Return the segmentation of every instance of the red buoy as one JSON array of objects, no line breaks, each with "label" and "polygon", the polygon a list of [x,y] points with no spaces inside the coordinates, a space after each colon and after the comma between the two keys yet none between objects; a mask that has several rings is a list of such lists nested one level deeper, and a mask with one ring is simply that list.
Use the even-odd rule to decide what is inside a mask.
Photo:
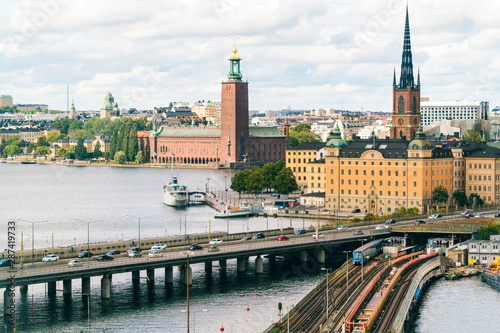
[{"label": "red buoy", "polygon": [[251,309],[248,307],[245,309],[248,311]]},{"label": "red buoy", "polygon": [[254,292],[254,296],[257,296],[259,294],[255,293]]},{"label": "red buoy", "polygon": [[223,326],[222,328],[221,326],[220,331],[223,332],[224,330]]}]

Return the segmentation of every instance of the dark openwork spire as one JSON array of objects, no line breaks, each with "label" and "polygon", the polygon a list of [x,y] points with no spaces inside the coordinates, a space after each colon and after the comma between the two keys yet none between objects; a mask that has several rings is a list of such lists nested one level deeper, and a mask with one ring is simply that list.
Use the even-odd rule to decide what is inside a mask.
[{"label": "dark openwork spire", "polygon": [[417,86],[418,86],[422,85],[420,83],[420,69],[418,66],[417,84]]},{"label": "dark openwork spire", "polygon": [[406,8],[406,17],[404,39],[404,43],[402,57],[401,69],[401,73],[400,80],[398,88],[401,89],[406,89],[408,85],[412,88],[416,88],[414,82],[413,69],[411,48],[410,31],[409,22],[408,5]]},{"label": "dark openwork spire", "polygon": [[393,82],[393,86],[396,86],[396,74],[395,65],[394,67]]}]

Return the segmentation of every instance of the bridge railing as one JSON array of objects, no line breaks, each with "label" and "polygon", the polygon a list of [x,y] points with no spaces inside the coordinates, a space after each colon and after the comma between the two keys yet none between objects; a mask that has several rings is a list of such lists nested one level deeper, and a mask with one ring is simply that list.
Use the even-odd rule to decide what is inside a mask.
[{"label": "bridge railing", "polygon": [[[428,275],[428,273],[441,266],[441,257],[436,257],[423,264],[419,269],[415,275],[408,290],[393,324],[394,332],[403,332],[403,326],[406,319],[406,316],[415,297],[417,291],[421,286],[421,282],[424,282],[433,275]],[[422,280],[427,279],[424,281]]]}]

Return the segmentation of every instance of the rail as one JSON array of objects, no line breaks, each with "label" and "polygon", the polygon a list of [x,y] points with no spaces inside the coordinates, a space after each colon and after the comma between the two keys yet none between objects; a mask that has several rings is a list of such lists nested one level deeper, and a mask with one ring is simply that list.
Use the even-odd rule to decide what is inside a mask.
[{"label": "rail", "polygon": [[395,333],[403,332],[404,323],[408,312],[415,297],[417,291],[421,286],[421,281],[431,272],[437,268],[441,265],[441,257],[437,257],[425,263],[420,267],[413,279],[411,284],[394,321]]}]

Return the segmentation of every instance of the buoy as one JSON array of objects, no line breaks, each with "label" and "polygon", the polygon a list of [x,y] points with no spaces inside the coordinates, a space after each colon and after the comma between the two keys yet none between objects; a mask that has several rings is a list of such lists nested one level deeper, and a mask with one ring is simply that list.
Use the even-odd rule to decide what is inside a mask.
[{"label": "buoy", "polygon": [[222,328],[221,326],[220,331],[223,332],[224,330],[223,326]]},{"label": "buoy", "polygon": [[248,311],[251,309],[248,307],[245,309]]},{"label": "buoy", "polygon": [[259,294],[255,293],[254,292],[254,296],[257,296]]}]

